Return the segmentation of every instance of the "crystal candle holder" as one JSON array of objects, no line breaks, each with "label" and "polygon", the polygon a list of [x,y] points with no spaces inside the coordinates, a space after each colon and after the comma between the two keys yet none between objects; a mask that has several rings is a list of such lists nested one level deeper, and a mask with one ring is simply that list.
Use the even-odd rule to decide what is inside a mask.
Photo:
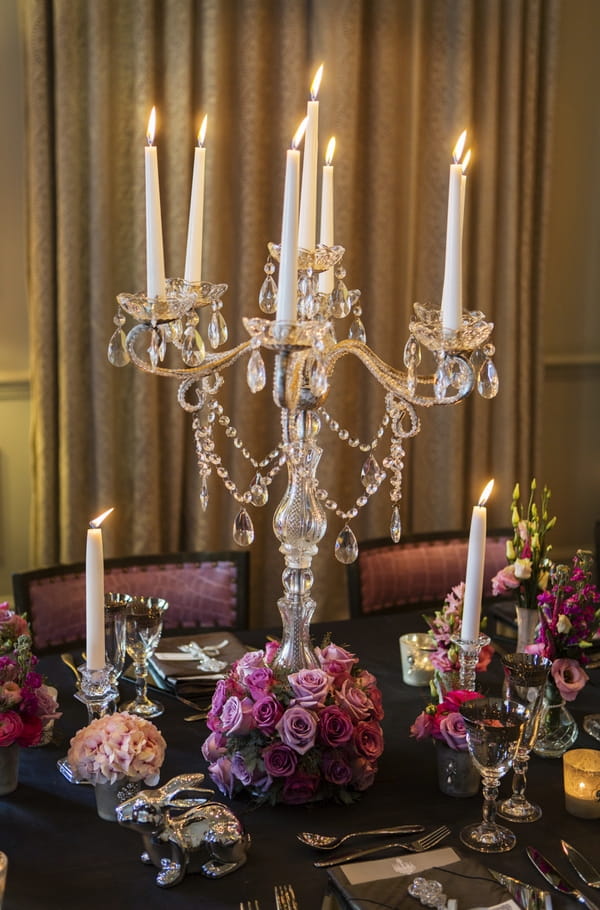
[{"label": "crystal candle holder", "polygon": [[90,722],[95,719],[103,716],[114,708],[115,696],[115,689],[113,683],[114,667],[108,663],[103,667],[99,669],[91,669],[84,663],[79,668],[80,678],[78,690],[74,697],[86,705]]},{"label": "crystal candle holder", "polygon": [[461,690],[475,691],[476,667],[479,659],[479,655],[482,648],[490,643],[490,639],[488,635],[481,634],[477,639],[471,640],[462,639],[460,636],[451,636],[451,641],[458,646],[460,653],[459,661],[460,665],[459,676]]}]

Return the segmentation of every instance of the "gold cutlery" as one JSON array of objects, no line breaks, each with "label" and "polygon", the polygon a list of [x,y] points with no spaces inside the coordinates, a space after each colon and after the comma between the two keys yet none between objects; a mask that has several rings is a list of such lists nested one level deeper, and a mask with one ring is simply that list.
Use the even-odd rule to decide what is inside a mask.
[{"label": "gold cutlery", "polygon": [[184,722],[192,722],[200,720],[206,720],[208,714],[209,713],[205,712],[194,714],[184,717]]},{"label": "gold cutlery", "polygon": [[72,654],[65,652],[60,655],[62,661],[73,673],[78,683],[79,683],[80,679],[80,675],[78,667],[76,665]]},{"label": "gold cutlery", "polygon": [[258,900],[249,900],[245,901],[240,901],[239,910],[260,910],[260,906]]},{"label": "gold cutlery", "polygon": [[427,851],[437,845],[451,833],[447,826],[441,826],[423,837],[409,842],[393,842],[359,850],[329,859],[312,863],[317,868],[324,868],[349,862],[377,853],[393,849],[400,849],[415,853]]},{"label": "gold cutlery", "polygon": [[276,910],[298,910],[298,904],[292,884],[284,884],[282,885],[275,885],[274,891],[276,904]]},{"label": "gold cutlery", "polygon": [[384,835],[409,834],[423,832],[425,829],[423,825],[403,825],[353,832],[338,837],[325,835],[309,832],[301,832],[296,835],[297,839],[304,844],[315,849],[322,850],[331,850],[335,849],[350,838]]}]

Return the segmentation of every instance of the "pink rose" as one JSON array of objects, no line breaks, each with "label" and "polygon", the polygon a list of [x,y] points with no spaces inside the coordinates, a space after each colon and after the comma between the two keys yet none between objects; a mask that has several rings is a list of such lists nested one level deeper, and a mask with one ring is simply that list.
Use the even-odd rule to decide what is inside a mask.
[{"label": "pink rose", "polygon": [[483,672],[488,666],[494,654],[494,647],[490,644],[482,647],[479,653],[479,658],[476,667],[476,672]]},{"label": "pink rose", "polygon": [[320,713],[318,722],[319,726],[319,738],[327,745],[333,747],[344,744],[350,741],[353,735],[353,724],[348,714],[336,705],[326,706]]},{"label": "pink rose", "polygon": [[317,791],[319,783],[319,776],[302,773],[298,773],[297,775],[287,778],[283,788],[281,797],[283,802],[289,804],[303,804],[310,801],[315,795]]},{"label": "pink rose", "polygon": [[234,695],[228,698],[223,707],[221,714],[221,731],[224,733],[235,733],[241,735],[249,732],[253,725],[253,719],[252,712],[253,704],[250,698],[241,699]]},{"label": "pink rose", "polygon": [[37,745],[41,738],[43,727],[43,723],[41,718],[37,716],[22,716],[23,727],[16,741],[20,747],[27,747]]},{"label": "pink rose", "polygon": [[373,712],[373,706],[369,698],[363,690],[354,686],[351,680],[345,679],[340,688],[335,694],[336,702],[347,711],[354,720],[366,720]]},{"label": "pink rose", "polygon": [[450,748],[460,751],[467,751],[468,747],[466,735],[466,728],[463,717],[457,712],[451,712],[443,717],[440,721],[439,730],[442,738]]},{"label": "pink rose", "polygon": [[21,718],[15,711],[8,711],[0,714],[0,747],[12,745],[18,739],[22,732],[24,726]]},{"label": "pink rose", "polygon": [[373,705],[373,715],[375,720],[380,721],[384,718],[384,712],[381,692],[375,685],[366,690]]},{"label": "pink rose", "polygon": [[568,701],[574,700],[579,692],[585,685],[589,678],[587,674],[576,660],[567,658],[560,658],[553,661],[551,668],[551,674],[562,698]]},{"label": "pink rose", "polygon": [[19,636],[24,635],[30,638],[31,634],[27,620],[10,609],[8,603],[0,604],[0,633],[5,640],[10,640],[15,641]]},{"label": "pink rose", "polygon": [[280,743],[274,743],[263,751],[262,756],[267,773],[273,777],[286,777],[292,775],[296,770],[298,758],[295,752],[287,745]]},{"label": "pink rose", "polygon": [[221,792],[228,797],[232,797],[235,786],[236,780],[232,773],[231,765],[231,761],[228,757],[224,756],[209,766],[208,770],[212,780]]},{"label": "pink rose", "polygon": [[252,711],[254,720],[257,728],[267,735],[270,735],[274,730],[283,713],[283,708],[275,697],[271,694],[267,694],[257,700],[254,704]]},{"label": "pink rose", "polygon": [[355,655],[336,645],[331,643],[324,648],[316,648],[315,653],[324,671],[335,677],[337,685],[339,677],[349,676],[354,665],[358,663],[358,659]]},{"label": "pink rose", "polygon": [[300,754],[304,754],[314,746],[317,728],[317,720],[313,713],[298,705],[289,707],[278,722],[276,728],[283,743],[289,746]]},{"label": "pink rose", "polygon": [[271,665],[273,661],[280,646],[279,642],[274,641],[270,641],[266,643],[264,651],[265,653],[265,663]]},{"label": "pink rose", "polygon": [[354,732],[354,743],[357,753],[374,762],[383,752],[383,733],[379,724],[373,721],[366,722],[361,720],[356,726]]},{"label": "pink rose", "polygon": [[337,786],[346,786],[352,779],[352,768],[348,760],[341,752],[326,752],[322,759],[322,772],[325,780]]},{"label": "pink rose", "polygon": [[516,577],[514,563],[500,570],[492,579],[492,589],[493,595],[503,595],[519,587],[519,581]]},{"label": "pink rose", "polygon": [[212,698],[211,709],[216,714],[220,713],[226,701],[233,693],[233,688],[229,679],[224,679],[217,682]]},{"label": "pink rose", "polygon": [[273,683],[273,673],[271,669],[263,666],[264,667],[256,667],[245,674],[244,683],[253,699],[257,699],[265,695]]},{"label": "pink rose", "polygon": [[359,791],[363,791],[367,789],[373,784],[377,769],[376,764],[363,757],[359,757],[354,760],[352,765],[353,775],[353,786]]},{"label": "pink rose", "polygon": [[6,707],[14,707],[22,701],[21,688],[15,681],[8,681],[3,683],[0,689],[0,704]]},{"label": "pink rose", "polygon": [[410,734],[418,740],[425,739],[433,735],[434,724],[434,720],[432,715],[425,712],[421,712],[410,727]]},{"label": "pink rose", "polygon": [[208,763],[212,763],[216,761],[225,754],[227,741],[225,736],[219,732],[211,732],[202,745],[201,750],[203,756]]},{"label": "pink rose", "polygon": [[306,708],[314,708],[324,704],[333,681],[333,677],[320,669],[301,669],[296,673],[289,675],[288,680],[295,697],[295,703],[299,704]]}]

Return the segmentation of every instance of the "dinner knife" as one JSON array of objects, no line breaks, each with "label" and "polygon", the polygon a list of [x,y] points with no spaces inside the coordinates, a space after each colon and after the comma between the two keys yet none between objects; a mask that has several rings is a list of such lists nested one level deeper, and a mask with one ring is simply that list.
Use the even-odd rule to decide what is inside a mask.
[{"label": "dinner knife", "polygon": [[553,910],[552,900],[549,892],[535,887],[506,874],[490,869],[488,871],[497,882],[506,888],[520,908],[524,910]]},{"label": "dinner knife", "polygon": [[561,893],[571,896],[590,910],[600,910],[596,904],[595,904],[580,891],[567,879],[538,851],[534,847],[528,846],[526,852],[530,860],[533,864],[554,889]]},{"label": "dinner knife", "polygon": [[600,888],[600,872],[574,847],[562,839],[561,842],[562,848],[570,863],[579,876],[584,882],[587,885],[594,888]]}]

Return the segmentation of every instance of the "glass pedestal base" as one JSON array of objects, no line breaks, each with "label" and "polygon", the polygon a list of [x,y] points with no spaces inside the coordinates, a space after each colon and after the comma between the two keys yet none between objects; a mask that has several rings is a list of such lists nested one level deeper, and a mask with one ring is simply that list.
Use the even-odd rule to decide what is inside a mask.
[{"label": "glass pedestal base", "polygon": [[460,839],[463,844],[476,851],[486,853],[508,852],[516,845],[516,836],[509,829],[499,825],[481,822],[464,827],[460,833]]},{"label": "glass pedestal base", "polygon": [[509,821],[514,822],[532,822],[538,820],[542,815],[542,811],[540,807],[521,796],[514,795],[498,803],[497,814]]}]

